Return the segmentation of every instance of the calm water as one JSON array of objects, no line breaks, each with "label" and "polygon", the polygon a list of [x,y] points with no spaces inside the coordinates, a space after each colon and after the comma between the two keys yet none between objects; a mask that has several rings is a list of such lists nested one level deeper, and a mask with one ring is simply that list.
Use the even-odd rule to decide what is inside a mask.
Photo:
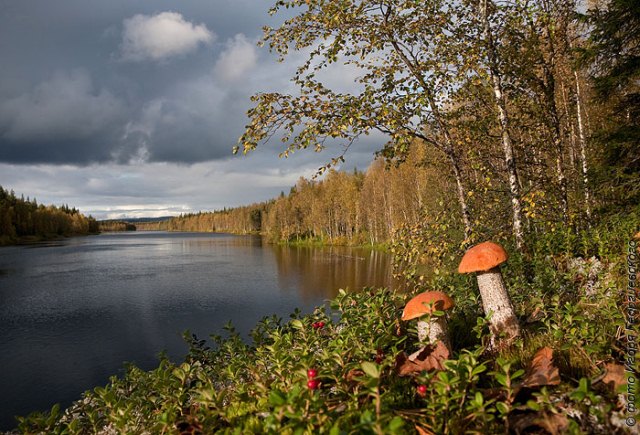
[{"label": "calm water", "polygon": [[15,426],[14,415],[24,415],[34,410],[47,410],[56,402],[65,406],[79,397],[83,391],[106,383],[110,375],[123,373],[123,362],[129,361],[147,370],[157,366],[159,352],[166,351],[171,360],[180,361],[187,351],[181,335],[188,329],[205,339],[210,333],[221,333],[221,327],[230,320],[244,336],[265,315],[276,314],[285,317],[297,307],[307,312],[336,295],[338,288],[358,289],[364,286],[392,286],[389,257],[381,252],[343,248],[292,248],[262,244],[261,238],[213,234],[177,233],[121,233],[69,239],[62,242],[25,247],[0,247],[0,430]]}]

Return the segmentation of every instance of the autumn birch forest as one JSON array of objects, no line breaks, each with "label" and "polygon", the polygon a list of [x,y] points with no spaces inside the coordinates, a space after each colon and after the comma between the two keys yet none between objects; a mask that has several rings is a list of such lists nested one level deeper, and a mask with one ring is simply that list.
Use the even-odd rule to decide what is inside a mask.
[{"label": "autumn birch forest", "polygon": [[[580,2],[563,0],[447,2],[443,1],[297,1],[277,1],[273,14],[293,7],[298,13],[276,28],[266,27],[263,42],[284,59],[293,50],[309,54],[293,78],[298,94],[261,93],[254,96],[249,122],[235,151],[247,153],[266,141],[282,141],[282,156],[307,148],[325,152],[328,164],[319,170],[319,177],[299,180],[289,191],[270,201],[222,211],[183,216],[159,225],[165,230],[261,232],[276,241],[310,240],[330,244],[392,244],[415,240],[435,251],[443,244],[459,248],[490,238],[505,240],[522,253],[535,235],[560,230],[577,233],[591,227],[603,216],[635,209],[640,198],[640,174],[638,67],[640,25],[638,4],[632,1]],[[364,172],[335,170],[349,158],[349,148],[358,146],[358,139],[373,132],[384,133],[390,140],[381,144],[377,159]],[[361,71],[352,93],[334,91],[319,79],[323,71],[337,65]]]},{"label": "autumn birch forest", "polygon": [[[340,291],[338,297],[307,315],[297,311],[287,320],[267,316],[253,329],[249,345],[229,325],[228,338],[212,335],[213,347],[189,335],[190,353],[180,366],[165,360],[152,373],[131,367],[125,377],[88,393],[68,411],[33,416],[21,422],[22,433],[88,433],[118,430],[123,433],[185,433],[566,434],[637,434],[637,258],[640,223],[640,3],[636,0],[587,1],[555,0],[472,1],[414,0],[276,0],[272,12],[281,23],[264,29],[263,43],[279,56],[303,59],[292,78],[292,93],[263,92],[253,96],[248,122],[235,151],[250,154],[256,147],[281,145],[282,157],[306,150],[323,151],[327,162],[313,179],[300,179],[292,189],[269,201],[221,211],[186,215],[160,223],[137,225],[139,229],[262,233],[276,243],[384,245],[393,255],[394,270],[408,283],[395,291],[366,288],[359,292]],[[452,350],[441,342],[424,345],[423,328],[404,315],[409,295],[430,290],[446,293],[456,304],[447,315],[432,303],[420,319],[437,324]],[[497,264],[477,266],[478,275],[458,273],[468,247],[489,240],[499,243],[501,269]],[[366,170],[340,170],[363,136],[383,137],[377,157]],[[522,335],[510,343],[493,341],[505,337],[492,323],[497,300],[511,311],[509,325]],[[359,78],[350,90],[331,89],[325,71],[335,67],[359,71]]]}]

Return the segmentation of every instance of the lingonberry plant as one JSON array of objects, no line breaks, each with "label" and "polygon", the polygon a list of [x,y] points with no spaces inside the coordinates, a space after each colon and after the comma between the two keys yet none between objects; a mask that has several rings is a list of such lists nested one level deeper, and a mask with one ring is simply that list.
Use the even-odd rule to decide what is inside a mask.
[{"label": "lingonberry plant", "polygon": [[[625,246],[624,234],[632,234],[640,223],[634,216],[605,232],[597,228],[577,241],[572,239],[558,247],[556,236],[540,237],[529,244],[532,251],[529,261],[536,274],[523,279],[524,258],[514,255],[503,270],[507,287],[520,290],[514,294],[514,305],[524,332],[508,348],[488,350],[490,321],[481,311],[474,281],[454,273],[437,275],[426,285],[452,295],[457,303],[449,315],[452,355],[436,367],[426,359],[418,364],[406,358],[421,347],[414,324],[400,321],[402,309],[412,295],[378,288],[349,293],[341,290],[336,298],[307,316],[296,310],[287,321],[273,316],[262,319],[251,333],[251,340],[244,340],[229,324],[226,338],[211,336],[211,343],[185,333],[191,349],[182,364],[163,359],[155,370],[145,372],[131,365],[123,378],[113,377],[108,385],[95,388],[65,411],[56,406],[50,412],[22,418],[18,430],[25,434],[146,433],[408,433],[540,433],[622,433],[625,415],[617,394],[626,391],[624,369],[619,363],[624,344],[617,332],[626,327],[621,311],[626,272],[624,250],[616,255],[609,246]],[[598,256],[604,265],[593,273],[570,266],[579,254]]]},{"label": "lingonberry plant", "polygon": [[[510,427],[523,431],[540,421],[552,421],[569,431],[616,430],[611,421],[615,392],[602,385],[574,381],[571,362],[560,348],[545,350],[536,365],[531,362],[540,341],[554,336],[555,326],[569,324],[564,311],[551,310],[546,322],[540,322],[512,347],[497,355],[487,353],[487,320],[477,316],[478,323],[458,323],[468,329],[472,345],[454,346],[454,352],[441,371],[424,371],[405,376],[399,375],[398,356],[413,351],[418,342],[417,334],[397,320],[409,296],[386,290],[365,289],[357,293],[341,292],[330,304],[306,316],[296,311],[287,322],[274,317],[266,318],[253,330],[251,343],[246,342],[229,326],[227,339],[213,335],[211,348],[206,341],[186,334],[191,349],[184,362],[177,365],[163,358],[157,369],[147,372],[131,366],[123,378],[113,377],[108,385],[86,392],[83,398],[64,411],[56,407],[46,414],[34,414],[21,420],[19,430],[25,433],[261,433],[416,433],[499,433]],[[325,326],[321,335],[311,326],[322,317]],[[468,314],[453,311],[453,320],[467,318]],[[606,358],[606,351],[595,348],[599,359]],[[544,381],[556,375],[557,382]],[[581,402],[589,397],[588,406]]]}]

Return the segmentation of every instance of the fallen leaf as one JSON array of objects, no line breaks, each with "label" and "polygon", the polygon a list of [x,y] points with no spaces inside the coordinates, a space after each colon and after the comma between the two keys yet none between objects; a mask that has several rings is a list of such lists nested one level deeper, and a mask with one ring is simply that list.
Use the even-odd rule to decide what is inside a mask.
[{"label": "fallen leaf", "polygon": [[450,355],[445,345],[440,340],[434,345],[428,345],[411,355],[407,357],[406,353],[402,352],[396,357],[396,370],[399,376],[406,376],[424,371],[444,370],[443,362],[448,359]]},{"label": "fallen leaf", "polygon": [[351,369],[345,376],[345,380],[348,382],[352,382],[357,381],[357,378],[361,377],[365,374],[362,370],[358,369]]},{"label": "fallen leaf", "polygon": [[516,434],[527,433],[539,433],[534,431],[536,427],[544,430],[551,435],[558,435],[566,433],[569,422],[566,416],[560,414],[556,414],[548,412],[544,412],[540,413],[536,412],[534,413],[514,414],[509,416],[509,424],[511,428]]},{"label": "fallen leaf", "polygon": [[618,388],[623,385],[626,385],[626,379],[624,366],[614,363],[607,363],[605,366],[605,374],[603,378],[602,377],[602,382],[608,386],[613,388],[614,391],[618,391]]},{"label": "fallen leaf", "polygon": [[560,384],[559,369],[553,365],[553,350],[546,346],[536,352],[533,358],[530,366],[520,386],[529,388],[550,385],[556,385]]},{"label": "fallen leaf", "polygon": [[415,424],[415,428],[416,430],[419,435],[434,435],[434,432],[432,432],[420,426],[416,425]]},{"label": "fallen leaf", "polygon": [[403,329],[399,319],[396,319],[395,322],[395,335],[399,337],[403,335]]},{"label": "fallen leaf", "polygon": [[540,320],[544,317],[545,313],[542,311],[540,307],[536,307],[534,311],[529,315],[525,321],[525,323],[529,324],[530,323],[534,323]]}]

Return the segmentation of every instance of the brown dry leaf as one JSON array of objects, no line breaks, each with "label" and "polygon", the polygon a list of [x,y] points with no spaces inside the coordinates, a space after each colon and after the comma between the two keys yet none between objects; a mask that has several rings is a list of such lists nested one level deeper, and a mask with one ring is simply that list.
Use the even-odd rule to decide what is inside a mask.
[{"label": "brown dry leaf", "polygon": [[567,428],[568,430],[569,421],[565,415],[544,413],[539,420],[539,425],[545,429],[553,435],[562,434],[566,433]]},{"label": "brown dry leaf", "polygon": [[522,382],[521,386],[530,388],[548,385],[556,385],[560,384],[559,369],[553,365],[553,350],[546,346],[536,352],[533,358],[530,366]]},{"label": "brown dry leaf", "polygon": [[395,335],[399,337],[403,335],[403,329],[399,319],[396,319],[395,322]]},{"label": "brown dry leaf", "polygon": [[544,430],[551,435],[558,435],[566,433],[569,422],[566,416],[559,414],[549,413],[545,412],[541,413],[534,413],[517,414],[509,416],[509,424],[513,431],[518,434],[523,433],[538,433],[536,432],[530,432],[536,428],[539,428]]},{"label": "brown dry leaf", "polygon": [[362,370],[358,369],[351,369],[345,376],[345,380],[348,382],[352,382],[357,381],[357,378],[361,377],[365,374]]},{"label": "brown dry leaf", "polygon": [[534,311],[529,315],[525,321],[525,323],[529,324],[530,323],[534,323],[538,321],[543,318],[545,313],[544,313],[540,307],[536,307]]},{"label": "brown dry leaf", "polygon": [[427,345],[419,351],[409,356],[402,352],[396,357],[396,370],[399,376],[406,376],[420,373],[423,371],[444,370],[443,362],[448,359],[450,355],[445,345],[440,340],[434,345]]},{"label": "brown dry leaf", "polygon": [[605,366],[605,374],[603,378],[602,377],[602,382],[610,387],[612,387],[614,391],[618,391],[618,388],[623,385],[626,385],[626,379],[624,366],[614,363],[607,363]]},{"label": "brown dry leaf", "polygon": [[418,425],[415,425],[415,428],[418,434],[421,435],[434,435],[434,432],[432,432]]}]

